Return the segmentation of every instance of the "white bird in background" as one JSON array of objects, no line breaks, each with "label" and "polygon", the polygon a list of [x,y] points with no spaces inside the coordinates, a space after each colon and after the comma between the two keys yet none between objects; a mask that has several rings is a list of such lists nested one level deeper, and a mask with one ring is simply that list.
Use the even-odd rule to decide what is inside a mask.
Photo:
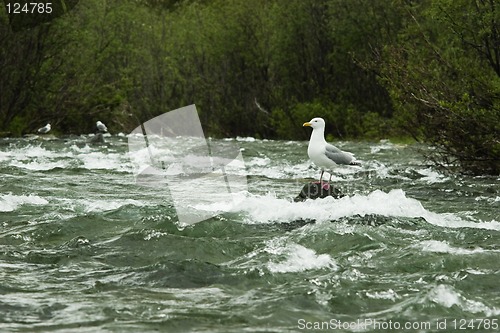
[{"label": "white bird in background", "polygon": [[101,132],[106,132],[108,131],[106,125],[101,122],[102,121],[97,121],[96,123],[97,129]]},{"label": "white bird in background", "polygon": [[352,153],[343,151],[332,145],[327,143],[324,137],[325,121],[321,118],[314,118],[309,122],[304,123],[303,126],[308,126],[313,128],[308,147],[308,156],[314,163],[316,165],[321,168],[320,183],[322,185],[322,178],[325,170],[330,171],[330,176],[328,184],[328,188],[331,180],[331,170],[338,165],[362,165],[354,157]]},{"label": "white bird in background", "polygon": [[47,133],[51,130],[51,126],[50,123],[46,123],[48,124],[43,127],[38,129],[37,132],[42,134],[46,134]]}]

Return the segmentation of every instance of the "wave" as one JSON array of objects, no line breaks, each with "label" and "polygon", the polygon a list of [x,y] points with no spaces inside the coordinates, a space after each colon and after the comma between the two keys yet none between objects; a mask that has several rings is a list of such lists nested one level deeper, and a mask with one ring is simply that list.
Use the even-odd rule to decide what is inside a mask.
[{"label": "wave", "polygon": [[454,288],[451,285],[439,284],[428,291],[426,296],[423,301],[424,302],[429,301],[447,308],[455,306],[462,309],[462,311],[475,314],[482,313],[488,317],[500,315],[500,309],[494,307],[490,307],[479,301],[469,299],[464,296]]},{"label": "wave", "polygon": [[289,222],[299,220],[313,220],[319,223],[334,221],[347,217],[379,215],[389,217],[422,218],[429,223],[440,227],[457,228],[475,228],[491,230],[500,230],[500,224],[497,220],[486,221],[467,220],[453,213],[437,213],[427,210],[418,200],[407,197],[405,192],[401,189],[394,189],[387,193],[380,190],[376,190],[366,195],[358,194],[337,199],[329,197],[323,199],[309,200],[302,202],[297,202],[277,197],[273,194],[260,195],[240,193],[239,198],[233,206],[226,203],[199,206],[194,208],[212,211],[214,215],[226,212],[237,213],[243,218],[244,222],[249,224],[278,223]]},{"label": "wave", "polygon": [[285,237],[279,237],[267,241],[263,252],[271,255],[272,257],[267,264],[268,270],[272,273],[283,273],[300,272],[308,270],[327,268],[331,270],[337,270],[338,268],[334,259],[329,254],[318,254],[313,250],[289,240]]},{"label": "wave", "polygon": [[111,211],[130,206],[133,207],[144,207],[153,206],[156,204],[145,201],[133,199],[59,199],[60,203],[60,207],[73,212],[91,213],[95,213]]},{"label": "wave", "polygon": [[58,169],[70,169],[81,168],[91,170],[111,170],[131,173],[133,170],[130,160],[126,154],[117,152],[107,147],[91,147],[86,144],[80,147],[75,144],[68,147],[63,147],[53,150],[37,145],[29,144],[23,147],[14,147],[8,150],[0,153],[0,162],[6,163],[11,167],[35,171],[46,171]]},{"label": "wave", "polygon": [[476,247],[472,249],[468,249],[451,246],[448,242],[444,241],[432,240],[423,241],[416,245],[417,248],[425,252],[446,253],[456,255],[472,255],[481,253],[485,253],[498,252],[497,250],[487,250],[480,247]]},{"label": "wave", "polygon": [[255,270],[261,275],[269,273],[273,274],[294,273],[316,270],[326,269],[331,272],[338,271],[338,265],[336,260],[326,253],[319,254],[314,250],[303,245],[297,243],[287,236],[279,236],[268,240],[256,249],[223,264],[225,266],[240,270],[244,273],[248,273]]},{"label": "wave", "polygon": [[0,212],[9,212],[14,211],[23,205],[45,205],[49,203],[47,200],[43,198],[36,195],[22,195],[4,194],[0,196]]}]

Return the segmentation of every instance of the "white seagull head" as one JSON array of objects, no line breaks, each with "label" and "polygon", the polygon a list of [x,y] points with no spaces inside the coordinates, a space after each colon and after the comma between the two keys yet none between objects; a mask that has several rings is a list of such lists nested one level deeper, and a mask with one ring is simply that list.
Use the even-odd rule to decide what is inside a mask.
[{"label": "white seagull head", "polygon": [[325,126],[325,122],[322,118],[316,117],[318,118],[314,118],[310,121],[303,124],[303,126],[308,126],[313,128],[313,130],[319,128],[324,128]]}]

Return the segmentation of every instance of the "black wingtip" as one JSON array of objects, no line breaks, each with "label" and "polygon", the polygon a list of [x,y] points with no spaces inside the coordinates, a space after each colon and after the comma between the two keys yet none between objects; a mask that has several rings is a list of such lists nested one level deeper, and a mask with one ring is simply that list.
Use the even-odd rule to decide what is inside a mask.
[{"label": "black wingtip", "polygon": [[357,161],[351,161],[349,165],[357,166],[361,166],[361,162]]}]

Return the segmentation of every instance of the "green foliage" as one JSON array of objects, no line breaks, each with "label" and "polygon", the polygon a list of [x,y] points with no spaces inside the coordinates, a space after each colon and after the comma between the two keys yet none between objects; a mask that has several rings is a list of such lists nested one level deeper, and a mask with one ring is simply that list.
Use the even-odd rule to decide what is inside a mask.
[{"label": "green foliage", "polygon": [[315,117],[323,117],[327,123],[331,124],[329,116],[331,113],[328,105],[324,105],[320,101],[316,101],[309,103],[296,103],[288,113],[281,109],[274,109],[271,116],[271,124],[276,130],[279,137],[285,138],[298,139],[303,137],[304,133],[308,133],[311,131],[302,129],[304,123]]},{"label": "green foliage", "polygon": [[363,136],[372,139],[376,139],[386,137],[390,130],[390,126],[387,120],[382,117],[379,113],[373,112],[369,112],[363,115],[362,122]]},{"label": "green foliage", "polygon": [[408,1],[380,0],[173,0],[82,0],[65,15],[27,29],[14,31],[9,27],[7,15],[0,10],[0,129],[16,135],[31,132],[48,121],[62,133],[94,132],[96,120],[104,121],[112,131],[129,131],[150,118],[188,104],[197,104],[206,134],[212,136],[250,136],[285,139],[307,139],[310,131],[303,129],[302,124],[314,117],[325,118],[330,139],[364,138],[373,139],[409,135],[438,147],[434,160],[441,165],[459,164],[465,171],[498,173],[498,137],[500,85],[500,14],[498,1],[438,0]]},{"label": "green foliage", "polygon": [[10,123],[7,129],[8,132],[15,136],[20,136],[23,132],[25,128],[25,125],[28,121],[21,116],[15,116]]},{"label": "green foliage", "polygon": [[320,117],[325,118],[327,139],[331,141],[337,139],[357,138],[362,137],[370,139],[379,139],[387,137],[390,132],[390,125],[387,119],[375,112],[361,113],[351,106],[341,106],[331,103],[316,100],[312,102],[296,103],[287,113],[282,109],[274,109],[271,116],[271,124],[276,130],[278,136],[283,138],[300,139],[305,135],[310,136],[310,130],[301,129],[303,123],[310,120],[315,117]]},{"label": "green foliage", "polygon": [[[6,92],[0,102],[0,114],[5,129],[16,114],[29,120],[21,131],[30,132],[42,122],[50,120],[64,132],[71,133],[78,129],[90,132],[97,117],[113,126],[115,110],[128,109],[129,119],[122,117],[116,127],[126,131],[154,116],[183,105],[195,103],[200,107],[202,121],[209,135],[220,136],[251,135],[263,137],[290,138],[292,131],[282,131],[270,126],[275,115],[267,110],[284,110],[287,119],[292,119],[308,105],[321,100],[325,107],[346,118],[328,120],[336,126],[336,136],[361,136],[358,124],[343,124],[347,121],[359,122],[365,112],[385,112],[391,109],[389,97],[378,82],[374,73],[365,70],[353,60],[349,50],[365,41],[359,31],[349,39],[343,26],[332,26],[337,19],[353,9],[339,2],[326,0],[180,1],[107,1],[84,0],[66,15],[47,24],[15,33],[2,26],[2,50],[17,50],[5,53],[6,61],[0,71],[10,82],[4,81],[1,88]],[[30,46],[35,43],[41,46],[34,54]],[[298,138],[305,138],[307,134],[299,130]],[[26,69],[25,59],[34,58]],[[340,109],[345,106],[346,116]]]},{"label": "green foliage", "polygon": [[498,133],[500,133],[500,59],[496,55],[500,54],[500,13],[495,0],[481,2],[459,1],[424,1],[406,8],[408,24],[401,32],[399,42],[386,47],[381,65],[384,81],[390,91],[400,125],[415,137],[437,146],[436,153],[428,157],[437,164],[449,169],[457,167],[464,171],[476,174],[483,173],[500,174],[500,162]]}]

